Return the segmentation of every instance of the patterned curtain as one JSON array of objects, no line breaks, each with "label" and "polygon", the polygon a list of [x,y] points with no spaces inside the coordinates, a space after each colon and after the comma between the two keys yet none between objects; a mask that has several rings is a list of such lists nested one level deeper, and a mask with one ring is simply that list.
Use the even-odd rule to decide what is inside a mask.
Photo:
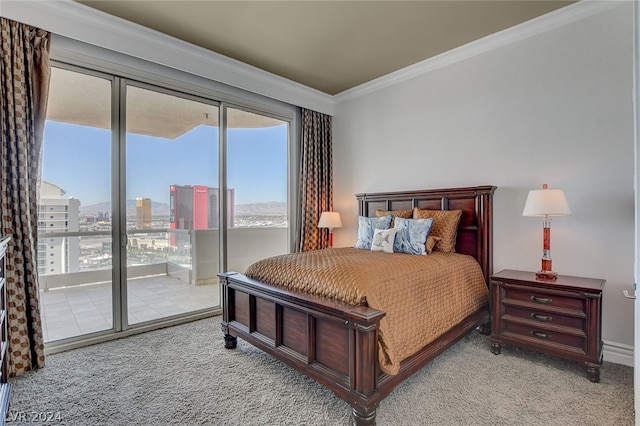
[{"label": "patterned curtain", "polygon": [[0,110],[2,131],[0,137],[0,204],[2,212],[0,219],[1,233],[12,237],[6,255],[7,264],[6,277],[8,304],[9,348],[9,376],[15,376],[45,365],[44,348],[39,302],[37,266],[37,253],[38,187],[40,179],[41,153],[50,75],[49,49],[50,45],[50,33],[0,17]]},{"label": "patterned curtain", "polygon": [[331,116],[310,110],[302,109],[302,127],[300,173],[300,200],[298,216],[298,234],[299,244],[297,244],[298,251],[309,251],[328,247],[328,230],[316,227],[322,211],[331,211],[333,207],[332,166],[332,139]]}]

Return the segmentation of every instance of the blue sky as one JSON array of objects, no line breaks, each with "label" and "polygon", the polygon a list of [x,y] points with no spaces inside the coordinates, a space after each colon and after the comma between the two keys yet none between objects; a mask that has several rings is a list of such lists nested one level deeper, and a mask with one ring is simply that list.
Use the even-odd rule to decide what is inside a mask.
[{"label": "blue sky", "polygon": [[[200,125],[174,140],[131,134],[127,138],[127,199],[146,197],[158,202],[169,203],[169,184],[218,186],[218,128]],[[109,201],[111,188],[111,136],[108,130],[47,121],[45,131],[42,178],[66,190],[66,196],[72,196],[80,200],[83,206]],[[237,204],[287,200],[287,125],[255,129],[228,129],[228,186],[235,188]]]}]

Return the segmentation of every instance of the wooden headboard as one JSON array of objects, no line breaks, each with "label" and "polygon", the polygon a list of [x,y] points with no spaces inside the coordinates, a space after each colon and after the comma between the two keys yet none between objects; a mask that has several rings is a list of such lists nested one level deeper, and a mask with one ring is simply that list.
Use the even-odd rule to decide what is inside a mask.
[{"label": "wooden headboard", "polygon": [[377,209],[384,210],[394,210],[418,208],[437,210],[463,210],[457,234],[456,252],[470,255],[476,258],[483,270],[485,281],[489,284],[489,277],[492,273],[493,262],[492,243],[492,214],[493,194],[496,188],[495,186],[477,186],[471,187],[393,192],[356,194],[359,206],[359,215],[373,217]]}]

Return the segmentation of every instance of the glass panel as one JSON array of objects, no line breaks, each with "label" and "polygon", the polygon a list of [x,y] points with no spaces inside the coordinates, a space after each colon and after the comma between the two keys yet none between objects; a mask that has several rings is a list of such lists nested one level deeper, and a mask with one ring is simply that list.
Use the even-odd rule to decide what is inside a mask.
[{"label": "glass panel", "polygon": [[288,208],[287,204],[288,184],[288,122],[236,109],[229,108],[227,112],[227,214],[228,222],[227,249],[227,270],[243,273],[250,264],[260,259],[288,252]]},{"label": "glass panel", "polygon": [[126,184],[127,246],[127,289],[128,323],[133,324],[196,311],[219,306],[218,263],[219,234],[217,230],[218,184],[218,110],[215,106],[169,94],[127,85]]},{"label": "glass panel", "polygon": [[42,178],[40,187],[38,233],[38,268],[43,316],[44,340],[48,342],[113,328],[111,268],[112,264],[111,205],[111,80],[53,67],[52,72],[43,147]]}]

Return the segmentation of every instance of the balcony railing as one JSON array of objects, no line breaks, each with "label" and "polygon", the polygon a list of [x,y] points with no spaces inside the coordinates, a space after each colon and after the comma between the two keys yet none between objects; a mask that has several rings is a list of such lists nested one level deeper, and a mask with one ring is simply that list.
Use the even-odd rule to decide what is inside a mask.
[{"label": "balcony railing", "polygon": [[[147,230],[129,230],[127,244],[127,278],[134,278],[156,275],[169,275],[186,283],[197,285],[217,283],[219,252],[219,229],[186,230],[166,229],[149,229]],[[87,232],[57,232],[43,233],[39,235],[39,246],[46,244],[47,255],[39,272],[40,289],[46,290],[57,288],[107,282],[112,281],[112,237],[109,231],[89,231]],[[270,227],[266,228],[227,228],[227,258],[228,270],[242,272],[252,263],[259,259],[288,252],[288,243],[287,228]]]}]

